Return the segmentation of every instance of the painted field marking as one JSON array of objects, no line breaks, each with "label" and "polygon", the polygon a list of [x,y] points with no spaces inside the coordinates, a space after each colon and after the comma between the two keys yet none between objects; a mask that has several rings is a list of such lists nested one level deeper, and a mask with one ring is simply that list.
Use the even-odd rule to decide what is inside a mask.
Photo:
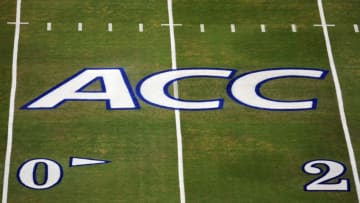
[{"label": "painted field marking", "polygon": [[177,26],[181,26],[184,24],[174,24],[168,23],[170,24],[161,24],[161,26],[167,26],[172,27]]},{"label": "painted field marking", "polygon": [[17,0],[16,7],[16,18],[14,38],[13,52],[12,63],[12,71],[11,88],[10,92],[9,111],[8,121],[7,140],[4,168],[3,186],[2,197],[2,203],[7,203],[8,195],[9,180],[10,170],[11,158],[13,138],[13,130],[15,110],[16,87],[17,85],[17,71],[18,53],[20,33],[20,28],[22,23],[21,20],[21,0]]},{"label": "painted field marking", "polygon": [[322,27],[326,26],[327,27],[334,27],[337,25],[333,24],[315,24],[312,26],[317,27]]},{"label": "painted field marking", "polygon": [[359,33],[359,26],[356,24],[352,25],[354,26],[354,31],[357,33]]},{"label": "painted field marking", "polygon": [[266,32],[266,25],[265,24],[261,24],[260,26],[261,28],[261,32]]},{"label": "painted field marking", "polygon": [[87,166],[103,164],[107,164],[111,162],[112,161],[96,159],[90,158],[74,157],[70,157],[69,164],[70,167]]},{"label": "painted field marking", "polygon": [[[15,25],[18,23],[16,22],[7,22],[8,25]],[[27,25],[31,23],[28,22],[20,22],[20,25]]]},{"label": "painted field marking", "polygon": [[78,31],[81,32],[83,31],[83,23],[79,22],[78,25]]},{"label": "painted field marking", "polygon": [[[185,194],[185,190],[183,166],[183,155],[182,136],[181,123],[180,114],[180,110],[174,110],[175,116],[176,130],[177,144],[178,166],[179,191],[180,199],[180,203],[185,203],[186,201]],[[168,0],[167,3],[168,3],[169,31],[170,35],[171,53],[172,69],[175,70],[177,69],[176,52],[175,34],[174,27],[177,25],[174,22],[172,6],[172,0]],[[174,98],[179,98],[178,83],[176,80],[173,84],[174,94]]]},{"label": "painted field marking", "polygon": [[108,23],[108,32],[112,32],[113,30],[113,24],[112,23]]},{"label": "painted field marking", "polygon": [[204,24],[200,24],[200,32],[205,32],[205,28]]},{"label": "painted field marking", "polygon": [[138,26],[139,30],[139,32],[144,32],[144,27],[142,23],[141,22]]},{"label": "painted field marking", "polygon": [[293,32],[297,32],[297,28],[296,24],[291,24],[292,33]]},{"label": "painted field marking", "polygon": [[53,23],[49,22],[47,24],[47,31],[52,31],[52,24]]},{"label": "painted field marking", "polygon": [[334,59],[330,40],[328,32],[328,25],[326,22],[322,0],[318,0],[318,5],[321,21],[321,23],[325,40],[328,57],[331,70],[335,87],[336,94],[338,103],[338,107],[341,121],[344,134],[347,147],[353,175],[358,201],[360,202],[360,184],[358,172],[355,155],[351,140],[351,138],[346,118],[341,88],[336,68]]},{"label": "painted field marking", "polygon": [[232,24],[230,25],[231,31],[232,33],[236,32],[235,25],[236,24]]}]

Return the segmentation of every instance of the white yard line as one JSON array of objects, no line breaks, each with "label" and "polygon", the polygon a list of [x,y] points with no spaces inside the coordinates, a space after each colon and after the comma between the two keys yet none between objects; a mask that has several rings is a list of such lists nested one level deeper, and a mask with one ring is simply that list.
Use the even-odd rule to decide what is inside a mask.
[{"label": "white yard line", "polygon": [[[176,133],[177,137],[177,141],[178,163],[178,175],[179,181],[180,197],[180,201],[181,203],[185,203],[185,189],[184,182],[183,161],[183,157],[182,136],[181,125],[180,114],[180,110],[175,110]],[[174,26],[175,26],[173,17],[172,4],[172,0],[168,0],[168,9],[169,25],[170,39],[171,47],[171,51],[172,69],[175,70],[177,69],[176,52],[176,46],[175,39]],[[178,84],[175,80],[174,85],[174,97],[177,98],[179,97],[178,88]]]},{"label": "white yard line", "polygon": [[12,150],[13,134],[14,115],[15,107],[15,101],[17,81],[17,67],[18,53],[19,41],[21,22],[21,0],[17,0],[16,13],[16,19],[14,39],[13,53],[12,64],[12,76],[9,108],[8,127],[7,142],[5,159],[4,170],[3,186],[2,199],[2,203],[7,203],[8,192],[9,180],[10,171],[11,157]]},{"label": "white yard line", "polygon": [[343,129],[346,142],[349,156],[352,170],[353,174],[354,181],[358,199],[359,203],[360,201],[360,184],[355,155],[351,140],[351,139],[347,122],[344,107],[341,88],[335,64],[330,40],[328,32],[328,25],[327,25],[325,16],[323,6],[322,0],[318,0],[318,5],[322,26],[323,32],[325,40],[327,51],[328,56],[332,74],[334,82],[336,93],[338,104],[339,111]]}]

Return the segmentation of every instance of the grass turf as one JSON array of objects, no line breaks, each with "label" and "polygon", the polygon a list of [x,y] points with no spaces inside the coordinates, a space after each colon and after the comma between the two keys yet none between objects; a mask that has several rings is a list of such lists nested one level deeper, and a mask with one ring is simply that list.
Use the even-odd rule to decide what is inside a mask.
[{"label": "grass turf", "polygon": [[[179,202],[177,168],[175,125],[173,112],[153,107],[141,102],[142,109],[137,111],[107,111],[103,102],[69,102],[52,111],[30,111],[18,110],[21,106],[51,87],[85,67],[125,67],[132,86],[148,74],[169,68],[171,60],[168,28],[159,25],[168,21],[166,1],[67,1],[58,2],[23,2],[22,19],[32,23],[21,28],[18,87],[14,131],[15,137],[10,181],[9,202]],[[252,109],[236,104],[226,94],[227,80],[193,79],[180,82],[180,95],[185,98],[198,99],[221,97],[225,98],[225,109],[217,111],[182,112],[186,196],[189,202],[357,202],[352,181],[352,192],[336,193],[325,192],[313,193],[303,191],[303,185],[315,177],[302,174],[301,165],[310,160],[320,158],[334,159],[345,163],[349,169],[345,177],[352,178],[349,162],[338,113],[332,78],[330,73],[324,81],[302,79],[274,81],[264,86],[263,93],[272,97],[286,99],[304,99],[316,96],[320,101],[316,111],[294,112],[271,112]],[[320,22],[316,1],[227,1],[174,1],[174,21],[184,25],[176,28],[178,67],[226,67],[238,69],[238,74],[270,67],[312,67],[328,69],[328,61],[321,28],[314,28],[312,24]],[[359,118],[358,73],[359,38],[350,28],[359,15],[349,7],[359,4],[354,1],[334,1],[326,1],[325,8],[329,23],[339,23],[330,32],[343,92],[355,149],[359,149]],[[26,159],[44,157],[57,160],[63,165],[65,173],[62,183],[48,191],[34,191],[23,187],[16,181],[16,170]],[[1,111],[2,135],[6,134],[7,111],[13,27],[6,25],[1,29],[4,53],[0,58],[4,69],[4,88],[1,93]],[[82,168],[68,168],[67,163],[69,156],[81,156],[107,159],[113,161],[110,165]],[[84,22],[84,31],[80,33],[75,30],[77,22]],[[298,33],[290,33],[290,23],[298,24]],[[267,24],[268,33],[260,33],[259,23]],[[53,22],[53,32],[45,32],[46,22]],[[114,23],[114,32],[110,33],[105,30],[108,22]],[[137,23],[144,23],[145,33],[138,33]],[[199,33],[199,23],[205,23],[206,33]],[[12,20],[13,14],[8,11],[1,19]],[[236,23],[236,33],[230,33],[230,23]],[[5,2],[6,8],[14,8],[14,3]]]}]

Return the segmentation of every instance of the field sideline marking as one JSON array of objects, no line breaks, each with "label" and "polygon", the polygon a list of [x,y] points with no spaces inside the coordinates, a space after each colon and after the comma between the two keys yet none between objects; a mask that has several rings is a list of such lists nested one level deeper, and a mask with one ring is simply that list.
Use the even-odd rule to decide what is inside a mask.
[{"label": "field sideline marking", "polygon": [[13,53],[12,62],[12,77],[11,86],[10,99],[9,108],[8,127],[7,142],[5,159],[4,170],[3,186],[2,199],[2,203],[7,203],[8,191],[9,177],[10,171],[11,157],[13,137],[13,125],[14,121],[15,101],[17,81],[17,69],[18,51],[20,34],[21,20],[21,0],[17,0],[16,13],[16,19],[14,39]]},{"label": "field sideline marking", "polygon": [[[183,157],[182,136],[181,125],[180,114],[180,110],[174,110],[175,114],[176,129],[177,141],[178,163],[179,188],[180,190],[180,201],[181,203],[185,203],[185,189],[184,182],[183,161]],[[171,52],[172,65],[172,69],[175,70],[177,69],[176,52],[175,34],[174,30],[174,26],[177,26],[174,23],[172,7],[172,0],[167,0],[168,4],[169,30],[170,34]],[[175,80],[173,88],[174,88],[174,97],[177,98],[179,97],[178,88],[178,84]],[[162,26],[164,25],[163,23]]]},{"label": "field sideline marking", "polygon": [[324,37],[325,39],[328,56],[332,74],[335,86],[336,94],[338,102],[338,106],[341,120],[344,133],[351,165],[357,194],[358,201],[360,202],[360,184],[355,155],[352,144],[348,126],[345,113],[342,95],[340,84],[337,73],[333,55],[332,50],[331,44],[328,32],[328,25],[327,25],[323,7],[322,0],[318,0],[318,6],[322,25]]}]

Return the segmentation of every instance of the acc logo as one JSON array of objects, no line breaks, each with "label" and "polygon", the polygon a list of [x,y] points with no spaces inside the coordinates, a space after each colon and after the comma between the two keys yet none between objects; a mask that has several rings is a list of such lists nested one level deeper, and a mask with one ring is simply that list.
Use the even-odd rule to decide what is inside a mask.
[{"label": "acc logo", "polygon": [[[262,86],[269,81],[285,78],[306,78],[322,80],[326,77],[328,71],[319,69],[307,68],[283,68],[267,69],[246,73],[233,78],[237,70],[214,68],[184,68],[186,69],[168,70],[155,73],[147,76],[139,82],[136,88],[136,94],[145,102],[151,105],[163,108],[182,110],[208,110],[223,109],[224,98],[215,98],[211,100],[186,100],[172,96],[169,92],[169,86],[180,80],[199,77],[224,79],[230,81],[227,87],[227,94],[237,103],[253,108],[266,110],[283,111],[310,110],[315,109],[317,104],[317,98],[307,100],[293,101],[283,101],[275,100],[266,97],[261,94],[260,90]],[[22,109],[56,109],[64,103],[68,101],[105,101],[108,110],[139,109],[140,107],[134,92],[128,80],[125,70],[122,68],[99,68],[91,69],[85,68],[22,107]],[[87,87],[97,81],[100,81],[102,87],[100,91],[86,91]]]}]

